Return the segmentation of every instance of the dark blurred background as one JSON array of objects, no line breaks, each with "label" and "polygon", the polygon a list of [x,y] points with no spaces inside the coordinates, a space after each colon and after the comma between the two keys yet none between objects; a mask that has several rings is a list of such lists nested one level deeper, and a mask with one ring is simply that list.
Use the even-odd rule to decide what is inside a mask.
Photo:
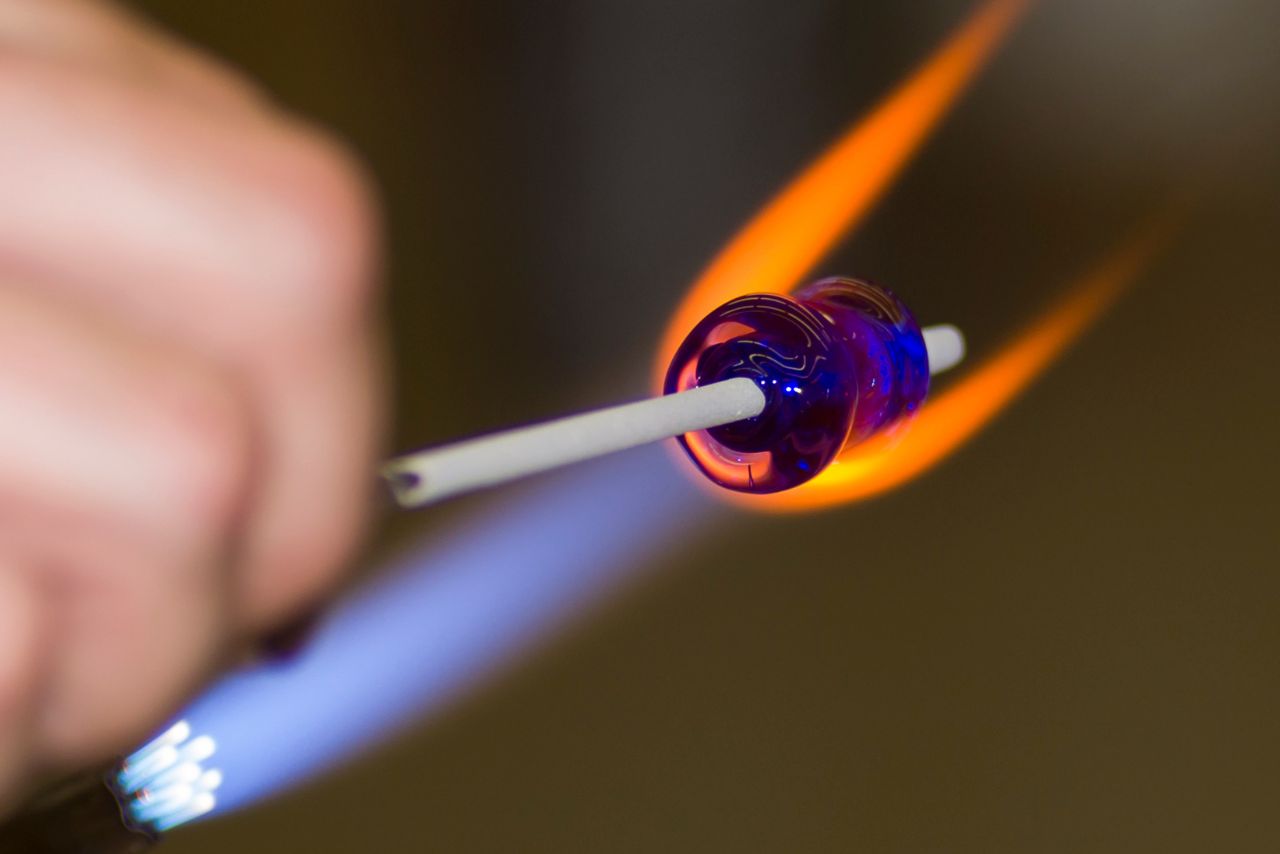
[{"label": "dark blurred background", "polygon": [[[262,807],[175,834],[166,851],[209,852],[922,851],[1279,851],[1280,525],[1276,332],[1280,316],[1280,6],[1272,2],[1066,0],[1039,4],[865,225],[815,272],[867,275],[896,288],[924,321],[961,324],[976,358],[988,353],[1152,212],[1189,193],[1196,204],[1180,235],[1113,312],[981,437],[927,476],[884,498],[799,518],[743,515],[650,573],[645,583],[503,681],[360,763]],[[533,3],[406,2],[208,3],[149,0],[134,5],[253,74],[281,101],[341,133],[369,162],[385,198],[399,447],[416,446],[643,394],[657,336],[680,294],[714,252],[772,192],[909,71],[972,8],[968,2],[585,0]],[[395,520],[383,542],[431,534],[486,497]]]}]

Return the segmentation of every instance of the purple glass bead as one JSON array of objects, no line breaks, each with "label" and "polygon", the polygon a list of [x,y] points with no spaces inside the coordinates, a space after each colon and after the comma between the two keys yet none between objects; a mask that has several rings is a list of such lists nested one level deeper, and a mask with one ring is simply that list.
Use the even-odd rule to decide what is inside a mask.
[{"label": "purple glass bead", "polygon": [[768,294],[741,296],[719,307],[695,326],[675,354],[667,373],[664,392],[672,393],[736,377],[751,377],[766,394],[766,406],[760,416],[680,437],[680,442],[695,464],[716,483],[734,490],[759,493],[782,491],[811,479],[844,449],[911,416],[927,393],[929,377],[927,356],[919,327],[906,307],[886,289],[863,281],[833,277],[810,284],[791,297]]}]

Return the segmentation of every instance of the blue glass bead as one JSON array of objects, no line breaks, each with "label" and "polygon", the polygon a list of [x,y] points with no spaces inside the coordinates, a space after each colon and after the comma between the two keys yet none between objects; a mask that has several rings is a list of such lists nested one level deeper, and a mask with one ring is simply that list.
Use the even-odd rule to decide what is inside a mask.
[{"label": "blue glass bead", "polygon": [[810,284],[790,296],[763,294],[739,297],[721,306],[696,325],[674,355],[663,390],[672,393],[736,377],[750,377],[765,391],[766,409],[757,417],[682,436],[679,441],[695,464],[714,482],[733,490],[764,493],[789,489],[812,478],[845,449],[912,416],[927,392],[929,379],[927,356],[919,327],[906,307],[890,292],[872,283],[833,277]]}]

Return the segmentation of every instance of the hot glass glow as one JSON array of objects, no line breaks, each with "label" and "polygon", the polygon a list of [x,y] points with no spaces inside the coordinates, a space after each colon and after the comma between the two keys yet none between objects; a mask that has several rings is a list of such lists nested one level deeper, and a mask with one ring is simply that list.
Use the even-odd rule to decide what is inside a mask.
[{"label": "hot glass glow", "polygon": [[768,398],[765,410],[755,418],[685,435],[679,439],[693,461],[713,482],[742,492],[769,493],[789,489],[813,478],[847,447],[894,427],[913,414],[927,393],[929,381],[928,359],[920,328],[904,304],[886,289],[861,280],[833,278],[812,283],[791,297],[772,294],[747,295],[727,302],[697,324],[676,352],[667,373],[663,391],[672,393],[736,377],[748,377],[757,383]]}]

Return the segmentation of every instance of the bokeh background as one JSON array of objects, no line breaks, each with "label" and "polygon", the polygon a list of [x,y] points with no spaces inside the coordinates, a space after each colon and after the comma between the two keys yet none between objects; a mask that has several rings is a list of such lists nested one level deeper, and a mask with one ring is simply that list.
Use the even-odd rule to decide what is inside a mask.
[{"label": "bokeh background", "polygon": [[[1267,0],[1170,0],[1156,4],[1066,0],[1036,4],[985,74],[862,228],[815,272],[867,275],[895,287],[925,322],[954,321],[968,332],[974,357],[991,351],[1148,215],[1187,195],[1195,204],[1180,234],[1123,301],[1071,353],[975,441],[924,478],[882,498],[803,517],[740,516],[651,569],[643,582],[500,681],[368,758],[271,804],[174,834],[168,852],[965,851],[1255,851],[1280,849],[1280,686],[1280,525],[1276,333],[1280,315],[1280,6]],[[712,254],[763,201],[931,50],[972,6],[959,0],[904,3],[825,0],[579,0],[536,3],[137,0],[136,7],[250,72],[282,102],[336,130],[367,158],[385,199],[399,448],[425,444],[644,394],[656,339],[679,296]],[[485,495],[390,521],[375,551],[441,530],[490,501]]]}]

